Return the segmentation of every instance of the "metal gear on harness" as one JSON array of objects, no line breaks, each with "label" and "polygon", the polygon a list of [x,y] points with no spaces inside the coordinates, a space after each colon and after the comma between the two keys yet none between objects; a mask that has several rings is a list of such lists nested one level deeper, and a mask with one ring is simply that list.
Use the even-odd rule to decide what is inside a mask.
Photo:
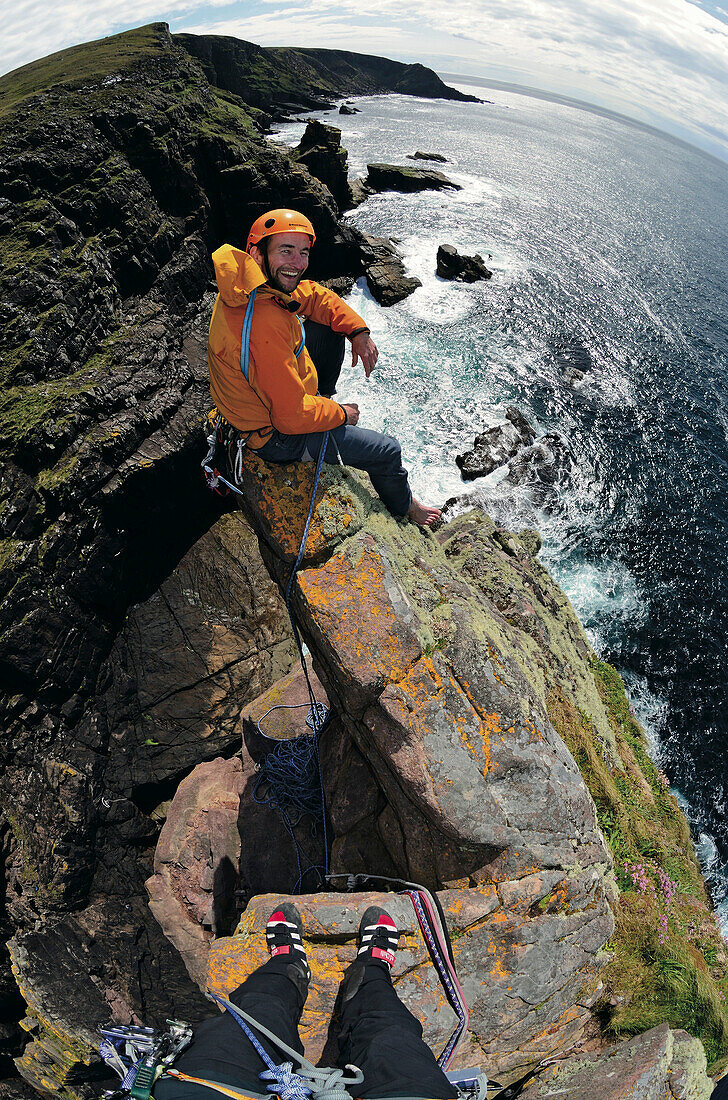
[{"label": "metal gear on harness", "polygon": [[191,1042],[194,1031],[189,1024],[175,1020],[167,1020],[168,1030],[163,1032],[150,1028],[137,1026],[122,1026],[100,1029],[102,1040],[98,1051],[104,1061],[121,1079],[119,1088],[106,1093],[106,1097],[113,1097],[119,1093],[128,1095],[135,1100],[149,1100],[151,1090],[155,1082],[164,1071]]}]

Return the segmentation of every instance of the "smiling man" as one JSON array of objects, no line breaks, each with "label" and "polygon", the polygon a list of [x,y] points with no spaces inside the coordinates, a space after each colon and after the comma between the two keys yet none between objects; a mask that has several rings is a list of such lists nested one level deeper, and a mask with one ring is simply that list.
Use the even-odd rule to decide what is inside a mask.
[{"label": "smiling man", "polygon": [[[303,323],[307,318],[351,340],[353,366],[360,359],[369,378],[379,355],[365,322],[337,294],[312,281],[303,279],[316,237],[310,220],[295,210],[278,209],[263,214],[251,227],[245,252],[225,244],[212,255],[219,292],[211,321],[208,347],[211,393],[220,415],[238,439],[268,462],[312,461],[318,456],[324,432],[331,431],[324,460],[337,465],[340,456],[344,464],[367,471],[380,498],[391,513],[426,527],[438,520],[440,512],[413,499],[397,439],[358,427],[359,409],[355,403],[340,404],[319,392],[319,376],[305,344]],[[335,373],[327,389],[334,393]]]}]

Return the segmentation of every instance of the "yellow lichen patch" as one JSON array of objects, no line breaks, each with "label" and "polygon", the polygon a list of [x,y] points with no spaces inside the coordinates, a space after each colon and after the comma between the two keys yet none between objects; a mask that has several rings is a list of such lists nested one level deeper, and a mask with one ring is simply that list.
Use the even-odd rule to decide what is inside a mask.
[{"label": "yellow lichen patch", "polygon": [[207,986],[210,992],[227,997],[259,966],[267,961],[268,953],[265,944],[265,935],[260,933],[256,936],[238,935],[217,939],[211,944],[208,957]]},{"label": "yellow lichen patch", "polygon": [[493,939],[488,943],[486,951],[488,955],[492,957],[489,973],[490,978],[494,981],[501,982],[505,982],[509,980],[511,975],[504,965],[506,951],[503,944],[500,945],[501,949],[499,952],[499,946]]},{"label": "yellow lichen patch", "polygon": [[[442,659],[437,663],[430,656],[424,656],[415,664],[403,679],[388,689],[381,701],[400,727],[409,733],[406,739],[407,751],[421,757],[423,769],[436,770],[434,758],[430,752],[431,764],[426,761],[425,744],[435,728],[440,738],[447,738],[451,745],[460,744],[484,778],[491,768],[491,736],[501,728],[498,714],[481,714],[472,704],[460,681],[451,674],[449,665]],[[442,782],[442,776],[438,774],[438,783]]]},{"label": "yellow lichen patch", "polygon": [[377,682],[381,685],[400,680],[419,655],[420,650],[415,638],[396,614],[386,588],[384,564],[375,547],[368,547],[352,562],[347,555],[335,554],[321,569],[304,571],[298,575],[298,586],[312,621],[343,668],[359,682],[366,684]]},{"label": "yellow lichen patch", "polygon": [[[289,560],[297,554],[309,509],[314,482],[315,468],[313,463],[297,463],[281,466],[266,463],[250,451],[244,451],[241,484],[246,502],[279,555]],[[363,508],[350,491],[340,484],[340,475],[324,469],[320,479],[313,516],[308,535],[307,554],[312,557],[324,551],[339,531],[348,533],[358,514],[361,522]]]}]

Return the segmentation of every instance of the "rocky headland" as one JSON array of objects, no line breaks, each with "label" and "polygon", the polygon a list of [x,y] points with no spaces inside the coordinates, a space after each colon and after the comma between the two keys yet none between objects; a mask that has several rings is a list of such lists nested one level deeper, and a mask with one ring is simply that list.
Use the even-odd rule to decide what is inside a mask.
[{"label": "rocky headland", "polygon": [[[312,487],[306,467],[274,469],[248,455],[242,505],[209,496],[199,473],[207,406],[205,343],[212,300],[210,254],[223,240],[240,241],[260,209],[291,204],[317,224],[311,277],[346,282],[383,260],[375,246],[340,221],[340,201],[319,178],[321,143],[290,153],[264,140],[270,118],[358,93],[447,94],[429,70],[336,51],[267,50],[233,40],[175,36],[156,24],[38,61],[0,79],[1,435],[0,656],[3,725],[1,830],[3,862],[0,1064],[7,1096],[28,1096],[28,1087],[79,1100],[97,1095],[101,1073],[94,1047],[99,1024],[199,1018],[211,1012],[201,988],[228,989],[261,960],[266,907],[296,879],[286,832],[265,807],[252,810],[257,721],[273,699],[298,699],[295,650],[280,592],[296,553]],[[578,1042],[587,1053],[569,1065],[583,1096],[615,1066],[624,1077],[637,1056],[676,1097],[709,1095],[699,1047],[678,1029],[700,1038],[712,1067],[728,1052],[724,954],[682,814],[650,758],[617,674],[594,655],[564,594],[539,562],[536,532],[508,533],[475,509],[431,534],[392,521],[357,475],[328,468],[322,478],[306,557],[295,584],[295,609],[334,718],[322,742],[332,870],[412,878],[440,893],[473,1019],[460,1062],[481,1062],[506,1081]],[[309,1053],[323,1050],[323,1007],[352,951],[360,897],[318,892],[301,899],[317,990],[303,1023]],[[452,1021],[404,898],[391,899],[404,932],[399,988],[436,1046]],[[635,1047],[600,1050],[625,1035]]]}]

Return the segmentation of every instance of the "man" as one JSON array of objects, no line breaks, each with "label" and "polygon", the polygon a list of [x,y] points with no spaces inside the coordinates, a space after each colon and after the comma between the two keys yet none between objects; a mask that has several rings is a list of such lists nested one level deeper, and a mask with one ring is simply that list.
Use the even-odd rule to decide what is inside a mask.
[{"label": "man", "polygon": [[[399,998],[390,981],[399,934],[393,919],[384,909],[373,905],[366,910],[360,923],[357,959],[350,966],[340,988],[339,1066],[359,1068],[364,1080],[349,1090],[358,1098],[426,1097],[453,1100],[459,1095],[422,1039],[422,1027]],[[295,1050],[304,1053],[297,1030],[311,978],[302,937],[302,921],[294,904],[284,903],[268,919],[266,936],[271,958],[249,976],[231,996],[231,1001]],[[171,1075],[163,1077],[154,1087],[154,1100],[210,1100],[209,1087],[196,1082],[213,1081],[246,1097],[261,1097],[265,1092],[265,1080],[258,1079],[265,1064],[231,1015],[227,1012],[196,1027],[192,1045],[177,1058]],[[258,1038],[275,1064],[288,1060],[262,1033]]]},{"label": "man", "polygon": [[[212,255],[219,292],[210,326],[208,357],[212,397],[221,415],[264,460],[276,463],[314,460],[318,455],[324,432],[331,431],[325,457],[328,464],[339,462],[367,471],[380,498],[393,516],[406,517],[423,527],[433,524],[440,516],[439,510],[422,504],[412,496],[397,439],[358,427],[359,409],[355,403],[341,404],[320,393],[317,370],[302,341],[303,326],[299,314],[351,339],[352,365],[361,360],[368,378],[377,362],[378,351],[363,320],[337,294],[303,277],[316,236],[310,220],[294,210],[271,210],[253,222],[247,242],[247,253],[225,244]],[[244,339],[246,311],[254,294],[248,340]],[[326,380],[329,394],[335,391],[336,371]]]}]

